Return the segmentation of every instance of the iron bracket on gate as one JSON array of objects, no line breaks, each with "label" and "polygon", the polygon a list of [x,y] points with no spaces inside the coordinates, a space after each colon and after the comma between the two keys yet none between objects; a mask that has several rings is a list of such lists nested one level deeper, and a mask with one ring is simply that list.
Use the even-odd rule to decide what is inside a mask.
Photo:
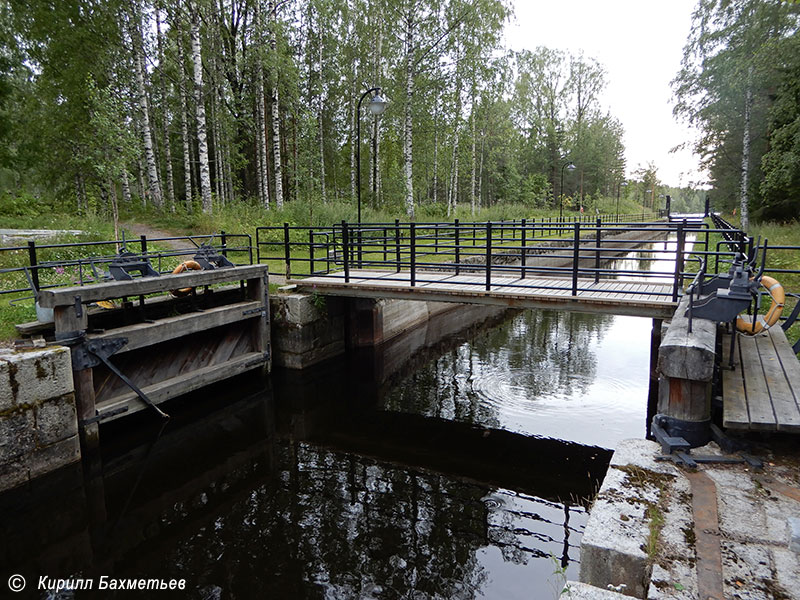
[{"label": "iron bracket on gate", "polygon": [[[738,464],[747,464],[752,467],[759,469],[763,467],[762,461],[745,452],[746,446],[728,437],[721,429],[707,421],[699,422],[689,422],[658,414],[653,419],[651,426],[651,433],[661,445],[663,454],[654,458],[658,461],[671,461],[678,465],[682,465],[695,470],[699,463]],[[726,455],[690,455],[690,449],[709,441],[709,437],[718,444]],[[691,437],[700,435],[696,440]]]},{"label": "iron bracket on gate", "polygon": [[700,318],[711,320],[717,322],[729,322],[734,320],[738,314],[747,309],[757,292],[761,277],[753,277],[751,269],[740,255],[731,266],[727,274],[717,275],[706,282],[698,281],[697,296],[701,293],[708,295],[695,300],[693,293],[690,305],[685,314],[689,319]]},{"label": "iron bracket on gate", "polygon": [[193,258],[197,262],[201,265],[204,270],[231,267],[235,266],[227,257],[221,254],[210,244],[204,243],[198,247],[197,251]]},{"label": "iron bracket on gate", "polygon": [[[86,339],[85,334],[81,334],[62,341],[71,348],[72,368],[77,371],[95,367],[103,364],[129,387],[145,404],[153,409],[164,419],[169,418],[136,384],[121,372],[109,359],[113,355],[128,343],[128,339],[124,337],[99,339]],[[119,413],[115,410],[99,414],[85,421],[84,425]]]},{"label": "iron bracket on gate", "polygon": [[152,266],[147,258],[141,255],[126,251],[121,251],[109,265],[109,272],[115,281],[125,281],[132,280],[131,272],[139,272],[143,277],[150,276],[159,276],[159,274]]}]

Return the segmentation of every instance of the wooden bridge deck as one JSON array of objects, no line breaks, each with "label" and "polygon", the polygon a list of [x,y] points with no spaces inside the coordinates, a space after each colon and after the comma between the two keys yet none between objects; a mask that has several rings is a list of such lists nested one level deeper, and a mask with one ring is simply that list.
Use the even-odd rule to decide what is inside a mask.
[{"label": "wooden bridge deck", "polygon": [[[794,432],[800,434],[800,363],[789,345],[784,332],[780,327],[772,327],[767,332],[754,336],[739,335],[737,344],[734,350],[734,370],[723,369],[723,426],[733,429]],[[730,335],[723,336],[724,366],[729,364]]]},{"label": "wooden bridge deck", "polygon": [[350,270],[349,282],[345,282],[343,272],[291,280],[299,289],[330,295],[357,297],[389,298],[501,305],[517,308],[544,308],[582,312],[628,315],[665,319],[671,317],[677,305],[672,299],[672,284],[653,280],[628,281],[620,279],[602,279],[598,282],[588,278],[577,278],[577,293],[573,295],[573,278],[533,276],[522,278],[491,274],[491,290],[486,291],[486,276],[482,273],[455,274],[451,272],[433,271],[416,271],[415,286],[411,286],[409,271],[394,272],[367,270]]}]

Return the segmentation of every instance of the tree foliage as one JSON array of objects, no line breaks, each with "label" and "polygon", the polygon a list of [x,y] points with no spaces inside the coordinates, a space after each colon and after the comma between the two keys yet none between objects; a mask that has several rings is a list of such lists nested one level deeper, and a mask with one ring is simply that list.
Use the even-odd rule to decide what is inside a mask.
[{"label": "tree foliage", "polygon": [[777,117],[775,103],[780,94],[792,94],[785,84],[791,79],[792,48],[798,47],[790,41],[797,37],[800,6],[777,0],[699,0],[694,13],[692,29],[686,44],[681,69],[673,82],[676,95],[675,113],[700,129],[701,136],[695,147],[709,172],[713,186],[712,199],[721,208],[739,208],[746,228],[749,209],[754,208],[756,216],[780,216],[763,210],[766,206],[760,193],[764,179],[777,183],[776,176],[770,173],[780,161],[774,156],[762,163],[777,130],[769,124]]},{"label": "tree foliage", "polygon": [[[612,194],[625,169],[620,121],[600,109],[598,97],[605,84],[604,68],[591,58],[543,48],[514,54],[501,50],[503,28],[512,11],[510,0],[368,0],[352,3],[330,0],[136,0],[65,0],[58,2],[0,0],[3,23],[0,35],[0,139],[12,140],[0,160],[15,173],[17,185],[51,192],[83,209],[98,198],[115,198],[117,190],[167,210],[201,205],[208,212],[213,205],[254,200],[267,207],[299,199],[316,201],[355,199],[356,124],[361,120],[361,192],[365,204],[413,214],[419,203],[435,203],[450,211],[460,203],[485,206],[501,202],[521,202],[545,208],[561,193],[559,172],[564,161],[573,161],[579,168],[564,179],[565,194],[585,202],[592,196]],[[376,85],[390,101],[386,112],[377,118],[355,105],[362,92]]]}]

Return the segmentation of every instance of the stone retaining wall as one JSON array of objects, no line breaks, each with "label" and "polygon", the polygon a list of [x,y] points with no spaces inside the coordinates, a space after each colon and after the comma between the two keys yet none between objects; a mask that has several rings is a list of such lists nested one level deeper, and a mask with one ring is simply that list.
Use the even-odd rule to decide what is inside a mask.
[{"label": "stone retaining wall", "polygon": [[67,348],[56,347],[22,352],[0,351],[0,492],[25,484],[36,478],[81,459],[70,353]]}]

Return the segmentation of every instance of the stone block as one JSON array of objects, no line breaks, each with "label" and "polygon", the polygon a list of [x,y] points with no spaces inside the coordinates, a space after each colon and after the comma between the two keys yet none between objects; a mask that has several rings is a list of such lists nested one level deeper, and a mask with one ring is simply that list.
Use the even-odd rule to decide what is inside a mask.
[{"label": "stone block", "polygon": [[659,504],[662,487],[675,478],[676,472],[674,465],[654,462],[654,457],[659,451],[658,444],[645,440],[626,440],[620,443],[612,458],[610,467],[591,510],[581,543],[580,581],[606,590],[609,584],[617,588],[624,585],[624,595],[640,598],[646,597],[651,571],[651,564],[646,550],[650,529],[649,508]]},{"label": "stone block", "polygon": [[21,461],[11,461],[7,462],[0,462],[0,493],[26,484],[29,480],[29,471]]},{"label": "stone block", "polygon": [[16,394],[16,389],[18,386],[15,375],[16,373],[16,366],[11,363],[4,355],[0,354],[0,415],[15,407],[15,403],[14,399]]},{"label": "stone block", "polygon": [[796,553],[800,553],[800,518],[795,517],[791,517],[788,519],[789,539],[789,549]]},{"label": "stone block", "polygon": [[31,478],[35,478],[56,470],[73,463],[79,461],[81,457],[79,436],[75,436],[55,443],[47,447],[39,448],[28,458],[27,463],[29,467]]},{"label": "stone block", "polygon": [[604,589],[578,582],[568,581],[565,585],[565,587],[560,596],[560,600],[623,600],[629,597],[608,589]]},{"label": "stone block", "polygon": [[77,412],[75,404],[74,394],[68,394],[62,397],[44,401],[36,410],[36,440],[38,446],[46,446],[74,436],[78,434],[78,427]]},{"label": "stone block", "polygon": [[35,420],[33,408],[20,410],[0,416],[0,464],[15,461],[20,457],[33,451],[35,447]]},{"label": "stone block", "polygon": [[18,406],[32,405],[43,400],[62,396],[73,391],[73,384],[71,360],[69,350],[64,347],[50,348],[21,352],[6,351],[0,355],[0,361],[8,362],[11,391],[14,404]]},{"label": "stone block", "polygon": [[317,320],[325,318],[325,308],[314,305],[314,294],[291,293],[293,294],[278,295],[271,297],[271,313],[275,321],[282,321],[297,326],[307,325]]}]

